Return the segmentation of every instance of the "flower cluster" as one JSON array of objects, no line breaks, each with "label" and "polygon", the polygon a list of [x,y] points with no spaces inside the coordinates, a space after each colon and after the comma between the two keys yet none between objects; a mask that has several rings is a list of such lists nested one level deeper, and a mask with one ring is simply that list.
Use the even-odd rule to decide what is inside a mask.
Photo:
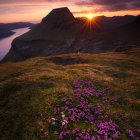
[{"label": "flower cluster", "polygon": [[126,132],[127,136],[132,137],[134,137],[133,131],[129,129],[127,129]]},{"label": "flower cluster", "polygon": [[75,140],[95,140],[95,137],[92,135],[90,130],[86,130],[84,129],[80,130],[79,128],[74,128],[72,131],[73,137],[74,135]]},{"label": "flower cluster", "polygon": [[86,98],[88,98],[94,95],[93,94],[97,95],[95,96],[102,96],[105,92],[106,94],[107,88],[102,88],[97,90],[95,86],[93,85],[92,81],[88,80],[78,79],[73,82],[73,86],[75,89],[75,94],[77,98],[82,98],[83,96],[84,100]]},{"label": "flower cluster", "polygon": [[[121,135],[119,131],[118,132],[118,127],[109,117],[108,113],[104,111],[104,106],[102,102],[94,102],[96,103],[90,102],[92,98],[93,101],[95,97],[100,98],[100,96],[103,96],[106,90],[104,89],[99,89],[98,91],[90,80],[86,80],[78,79],[73,82],[74,92],[74,96],[76,97],[70,98],[71,97],[63,98],[61,102],[61,103],[56,105],[53,110],[52,115],[47,121],[48,126],[47,131],[45,130],[43,131],[43,135],[49,139],[48,137],[49,135],[53,136],[57,139],[64,139],[85,140],[115,140],[121,137]],[[83,123],[91,126],[89,127],[91,128],[84,129],[76,124]],[[126,132],[127,136],[131,137],[135,137],[132,131],[131,130],[127,130]],[[105,102],[110,102],[107,98]],[[42,124],[40,121],[39,125],[42,126]]]},{"label": "flower cluster", "polygon": [[115,129],[117,128],[115,123],[111,120],[107,121],[104,122],[102,121],[97,122],[98,131],[97,129],[97,131],[95,130],[97,132],[98,136],[97,137],[98,139],[102,139],[107,140],[112,138],[113,137],[115,139],[119,138],[120,134],[120,132]]}]

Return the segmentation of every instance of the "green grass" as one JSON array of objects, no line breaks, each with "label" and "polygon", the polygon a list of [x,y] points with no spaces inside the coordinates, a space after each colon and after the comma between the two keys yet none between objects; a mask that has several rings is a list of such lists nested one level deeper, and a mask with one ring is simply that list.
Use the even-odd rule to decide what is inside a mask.
[{"label": "green grass", "polygon": [[[110,89],[108,96],[117,98],[117,102],[112,104],[112,108],[110,111],[113,118],[115,113],[122,119],[118,122],[121,128],[125,128],[128,127],[134,129],[138,128],[140,125],[140,120],[138,114],[140,110],[140,66],[140,55],[140,49],[137,48],[125,53],[108,53],[92,55],[90,54],[72,54],[62,55],[50,57],[35,58],[27,60],[22,62],[8,63],[0,64],[0,138],[3,140],[36,140],[40,139],[43,140],[40,135],[38,126],[37,125],[37,121],[40,119],[41,115],[49,116],[55,104],[60,102],[61,99],[66,96],[72,96],[71,81],[77,78],[87,78],[92,80],[96,87],[109,87]],[[130,114],[127,120],[123,118],[126,113]],[[86,124],[80,123],[81,127]]]}]

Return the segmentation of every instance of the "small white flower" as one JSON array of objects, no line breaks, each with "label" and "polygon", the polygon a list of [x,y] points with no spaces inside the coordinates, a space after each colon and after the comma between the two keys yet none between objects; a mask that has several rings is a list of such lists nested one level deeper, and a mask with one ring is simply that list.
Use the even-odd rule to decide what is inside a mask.
[{"label": "small white flower", "polygon": [[65,122],[62,122],[62,126],[66,125],[65,124]]},{"label": "small white flower", "polygon": [[51,119],[55,121],[57,119],[53,118]]},{"label": "small white flower", "polygon": [[62,118],[65,118],[65,115],[63,113]]},{"label": "small white flower", "polygon": [[68,121],[66,120],[63,121],[67,124],[68,124]]}]

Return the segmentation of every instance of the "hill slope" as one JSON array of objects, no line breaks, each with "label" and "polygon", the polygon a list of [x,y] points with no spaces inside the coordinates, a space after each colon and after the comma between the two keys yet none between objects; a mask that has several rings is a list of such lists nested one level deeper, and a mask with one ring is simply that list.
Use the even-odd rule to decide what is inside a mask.
[{"label": "hill slope", "polygon": [[[134,48],[136,49],[129,50],[122,53],[106,53],[94,55],[88,54],[73,54],[61,55],[45,57],[34,58],[21,62],[0,64],[0,131],[0,135],[1,139],[6,140],[13,140],[26,139],[28,140],[39,139],[43,140],[44,139],[40,133],[40,130],[37,124],[38,121],[42,116],[46,118],[51,116],[54,105],[60,102],[61,98],[69,96],[72,97],[72,91],[71,82],[77,78],[90,79],[97,88],[102,87],[109,87],[109,92],[104,96],[110,99],[114,97],[116,101],[110,104],[110,111],[109,115],[119,126],[119,130],[121,130],[121,138],[124,140],[128,139],[125,134],[123,130],[127,129],[131,129],[134,131],[139,131],[140,121],[139,113],[140,107],[140,94],[139,96],[140,88],[140,68],[140,48]],[[88,126],[81,121],[78,126],[86,129]],[[92,101],[102,101],[103,97]]]}]

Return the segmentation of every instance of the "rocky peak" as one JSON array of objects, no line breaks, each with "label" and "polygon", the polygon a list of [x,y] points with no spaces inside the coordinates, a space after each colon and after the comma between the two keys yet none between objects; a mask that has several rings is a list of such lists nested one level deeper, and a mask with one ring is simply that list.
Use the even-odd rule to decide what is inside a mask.
[{"label": "rocky peak", "polygon": [[42,22],[46,22],[49,23],[47,22],[52,23],[62,23],[71,22],[75,20],[74,16],[73,15],[67,7],[65,7],[61,8],[54,9],[44,18],[43,18]]}]

